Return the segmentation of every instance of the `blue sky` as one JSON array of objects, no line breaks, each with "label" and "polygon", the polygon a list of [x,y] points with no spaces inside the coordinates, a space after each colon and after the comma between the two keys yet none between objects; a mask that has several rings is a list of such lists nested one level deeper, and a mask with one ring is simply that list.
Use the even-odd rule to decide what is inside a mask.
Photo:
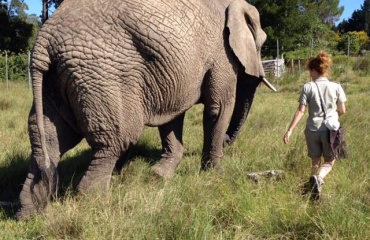
[{"label": "blue sky", "polygon": [[[344,6],[345,8],[340,20],[340,21],[343,19],[347,19],[351,17],[353,12],[356,10],[360,9],[362,4],[364,3],[364,0],[340,0],[340,6]],[[29,6],[29,10],[26,12],[29,14],[36,13],[34,14],[41,15],[42,1],[40,0],[25,0],[25,3]]]},{"label": "blue sky", "polygon": [[347,19],[351,17],[353,12],[356,10],[362,9],[361,8],[361,6],[364,2],[364,0],[340,0],[340,6],[344,6],[344,8],[345,8],[340,21],[343,19]]}]

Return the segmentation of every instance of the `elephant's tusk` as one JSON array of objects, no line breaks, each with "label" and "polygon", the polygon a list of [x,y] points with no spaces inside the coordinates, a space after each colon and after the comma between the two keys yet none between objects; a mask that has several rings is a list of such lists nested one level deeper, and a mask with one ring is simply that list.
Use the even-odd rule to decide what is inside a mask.
[{"label": "elephant's tusk", "polygon": [[277,92],[276,88],[265,78],[263,77],[261,78],[264,84],[268,87],[275,92]]}]

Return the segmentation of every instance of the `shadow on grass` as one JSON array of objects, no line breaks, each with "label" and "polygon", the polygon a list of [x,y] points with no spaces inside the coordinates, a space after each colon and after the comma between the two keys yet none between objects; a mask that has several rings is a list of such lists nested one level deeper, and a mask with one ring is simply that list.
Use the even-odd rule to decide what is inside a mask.
[{"label": "shadow on grass", "polygon": [[29,161],[28,160],[30,156],[27,154],[21,152],[19,153],[14,153],[10,154],[5,158],[7,158],[7,162],[1,165],[0,170],[0,201],[4,201],[11,202],[17,201],[20,192],[22,187],[22,185],[26,178]]},{"label": "shadow on grass", "polygon": [[12,219],[18,207],[18,199],[20,191],[21,191],[22,185],[25,180],[27,174],[29,154],[21,153],[14,153],[7,155],[7,162],[3,163],[0,168],[0,201],[2,201],[0,207],[0,211],[3,210],[2,216]]},{"label": "shadow on grass", "polygon": [[[28,172],[29,158],[31,157],[27,154],[20,153],[16,153],[8,157],[8,164],[3,164],[0,168],[0,199],[1,203],[0,210],[2,209],[6,218],[13,218],[16,211],[19,206],[18,201],[20,192]],[[60,186],[58,194],[58,199],[64,197],[67,191],[71,191],[73,195],[76,194],[77,185],[83,176],[89,165],[92,157],[92,153],[90,149],[86,149],[72,156],[64,158],[58,165],[58,171],[60,179]],[[160,159],[161,150],[150,146],[149,144],[138,142],[138,143],[130,147],[122,157],[117,162],[113,174],[118,174],[124,166],[138,157],[147,162],[149,166],[153,164]]]}]

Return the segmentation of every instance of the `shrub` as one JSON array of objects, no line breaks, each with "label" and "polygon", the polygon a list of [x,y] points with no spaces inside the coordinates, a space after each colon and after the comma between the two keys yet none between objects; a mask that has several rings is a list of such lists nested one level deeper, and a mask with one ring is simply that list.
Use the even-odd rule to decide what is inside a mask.
[{"label": "shrub", "polygon": [[354,64],[353,69],[355,71],[365,75],[370,73],[370,59],[365,57],[360,57],[362,58],[357,58]]},{"label": "shrub", "polygon": [[[8,80],[13,81],[26,81],[28,78],[28,54],[14,54],[8,53],[7,66],[8,64]],[[4,52],[0,52],[0,80],[5,80],[6,78],[6,56]]]}]

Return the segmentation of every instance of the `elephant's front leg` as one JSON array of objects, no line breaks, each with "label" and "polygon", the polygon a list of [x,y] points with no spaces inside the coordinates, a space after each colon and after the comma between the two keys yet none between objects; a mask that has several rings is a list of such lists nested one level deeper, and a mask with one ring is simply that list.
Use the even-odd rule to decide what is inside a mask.
[{"label": "elephant's front leg", "polygon": [[183,154],[182,136],[184,119],[185,113],[183,113],[175,119],[168,123],[159,127],[160,134],[162,146],[162,151],[161,160],[152,166],[151,170],[157,175],[165,179],[169,179],[173,177],[178,166],[182,158]]},{"label": "elephant's front leg", "polygon": [[221,161],[223,154],[223,145],[224,137],[228,124],[229,119],[231,115],[233,103],[229,100],[225,100],[225,102],[221,101],[212,101],[209,104],[205,103],[203,119],[204,141],[202,156],[201,165],[201,170],[207,170],[210,168],[214,168],[219,169],[221,166]]}]

